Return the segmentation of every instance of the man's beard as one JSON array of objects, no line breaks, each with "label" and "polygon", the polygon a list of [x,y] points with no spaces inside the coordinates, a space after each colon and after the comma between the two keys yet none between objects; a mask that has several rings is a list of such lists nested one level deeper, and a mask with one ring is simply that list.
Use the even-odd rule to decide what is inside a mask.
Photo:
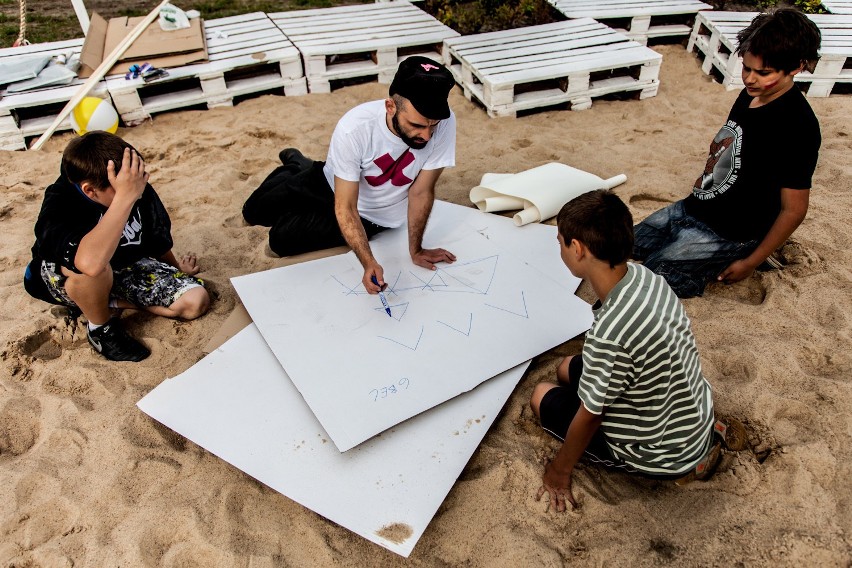
[{"label": "man's beard", "polygon": [[406,134],[400,126],[398,119],[399,110],[397,110],[392,118],[392,124],[396,133],[406,145],[413,149],[423,149],[428,143],[428,141],[417,141]]}]

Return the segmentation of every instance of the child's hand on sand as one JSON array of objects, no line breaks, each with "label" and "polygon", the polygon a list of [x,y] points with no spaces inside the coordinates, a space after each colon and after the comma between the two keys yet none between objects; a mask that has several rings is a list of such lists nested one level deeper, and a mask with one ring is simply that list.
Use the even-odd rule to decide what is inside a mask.
[{"label": "child's hand on sand", "polygon": [[188,275],[193,276],[201,272],[201,268],[194,253],[188,253],[177,259],[178,267],[180,270]]},{"label": "child's hand on sand", "polygon": [[142,196],[148,180],[149,175],[146,171],[144,161],[140,155],[129,148],[125,148],[120,169],[116,174],[114,161],[109,160],[107,164],[107,174],[108,180],[111,186],[115,191],[116,197],[131,199],[135,202]]}]

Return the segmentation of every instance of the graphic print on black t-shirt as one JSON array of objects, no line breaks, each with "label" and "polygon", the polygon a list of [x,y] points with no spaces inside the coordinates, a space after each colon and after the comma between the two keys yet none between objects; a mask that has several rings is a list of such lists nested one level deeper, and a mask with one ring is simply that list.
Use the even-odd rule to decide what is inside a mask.
[{"label": "graphic print on black t-shirt", "polygon": [[373,187],[378,187],[390,181],[394,186],[401,187],[410,184],[413,180],[407,177],[403,172],[404,168],[414,162],[416,157],[407,148],[404,153],[395,161],[388,152],[373,161],[382,170],[382,174],[375,176],[365,176],[365,180]]},{"label": "graphic print on black t-shirt", "polygon": [[121,247],[141,244],[142,230],[141,214],[138,209],[134,209],[124,228],[122,236],[119,243]]},{"label": "graphic print on black t-shirt", "polygon": [[742,129],[735,121],[729,120],[720,130],[711,144],[707,162],[703,173],[696,181],[693,188],[694,195],[701,200],[707,200],[712,199],[726,192],[735,182],[739,175],[741,161]]}]

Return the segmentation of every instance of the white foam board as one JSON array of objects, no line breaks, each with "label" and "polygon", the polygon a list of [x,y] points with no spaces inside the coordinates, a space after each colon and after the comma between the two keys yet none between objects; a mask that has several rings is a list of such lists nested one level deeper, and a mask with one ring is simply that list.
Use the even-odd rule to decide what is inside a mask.
[{"label": "white foam board", "polygon": [[266,485],[345,528],[402,556],[408,556],[528,366],[528,361],[491,379],[473,390],[397,426],[347,452],[339,453],[256,329],[253,323],[178,377],[166,380],[137,403],[140,410]]},{"label": "white foam board", "polygon": [[[231,279],[239,296],[269,346],[339,450],[346,451],[389,428],[474,388],[484,381],[588,330],[593,319],[589,306],[557,279],[555,268],[560,264],[555,228],[522,232],[508,219],[492,218],[485,229],[476,226],[484,221],[476,209],[436,203],[423,241],[426,248],[440,246],[454,252],[459,260],[433,271],[414,266],[409,257],[406,227],[382,233],[370,242],[375,256],[383,266],[389,289],[385,292],[394,317],[387,316],[377,295],[368,295],[361,284],[363,269],[353,253],[322,259]],[[549,266],[545,271],[535,268],[529,259]],[[570,274],[563,266],[559,272],[567,282]]]}]

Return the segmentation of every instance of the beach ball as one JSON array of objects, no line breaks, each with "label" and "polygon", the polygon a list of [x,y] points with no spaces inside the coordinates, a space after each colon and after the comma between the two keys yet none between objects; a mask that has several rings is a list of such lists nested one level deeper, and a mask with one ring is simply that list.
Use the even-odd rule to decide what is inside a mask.
[{"label": "beach ball", "polygon": [[70,121],[73,129],[77,134],[82,135],[88,132],[99,130],[114,133],[117,131],[119,118],[117,113],[110,103],[103,99],[95,97],[85,97],[73,110],[70,115]]}]

